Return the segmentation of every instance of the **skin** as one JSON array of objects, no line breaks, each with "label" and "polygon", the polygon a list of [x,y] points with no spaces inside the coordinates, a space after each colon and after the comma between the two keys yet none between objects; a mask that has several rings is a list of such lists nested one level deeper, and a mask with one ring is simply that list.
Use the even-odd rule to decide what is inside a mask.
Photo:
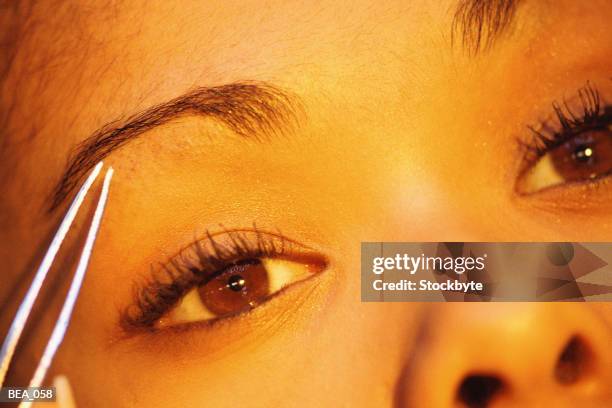
[{"label": "skin", "polygon": [[[523,197],[515,189],[523,157],[516,139],[529,137],[526,127],[552,116],[551,102],[573,94],[591,80],[606,100],[612,99],[610,72],[612,49],[612,6],[608,1],[543,3],[527,1],[519,10],[516,22],[492,49],[474,56],[450,42],[453,0],[438,2],[302,2],[268,1],[246,7],[242,1],[177,5],[162,1],[85,7],[67,3],[52,12],[39,4],[32,12],[37,22],[23,38],[6,81],[4,101],[16,100],[2,153],[0,261],[4,266],[0,297],[9,306],[0,318],[4,332],[29,281],[20,278],[56,226],[62,212],[47,216],[48,197],[75,145],[101,126],[172,98],[196,86],[213,86],[245,80],[267,81],[296,95],[303,109],[298,125],[283,135],[260,142],[243,139],[213,120],[188,116],[151,131],[110,155],[104,162],[115,169],[110,199],[91,263],[67,336],[48,377],[64,373],[70,380],[78,406],[254,406],[455,406],[457,385],[472,372],[494,373],[508,385],[491,406],[601,406],[608,400],[612,374],[610,305],[606,304],[522,303],[468,304],[360,303],[360,241],[612,241],[612,187],[605,179],[594,188],[570,184]],[[325,270],[243,316],[209,327],[124,335],[119,324],[120,311],[132,303],[132,288],[149,276],[151,265],[166,261],[207,231],[221,232],[224,228],[251,228],[254,222],[263,230],[276,231],[312,249],[329,261]],[[54,273],[62,282],[35,311],[37,324],[27,335],[11,373],[11,383],[25,383],[48,335],[71,274],[59,267]],[[563,348],[573,334],[580,334],[592,348],[593,366],[576,385],[568,386],[556,381],[551,371]],[[69,238],[76,243],[87,221],[80,217]],[[61,255],[68,266],[74,253]]]}]

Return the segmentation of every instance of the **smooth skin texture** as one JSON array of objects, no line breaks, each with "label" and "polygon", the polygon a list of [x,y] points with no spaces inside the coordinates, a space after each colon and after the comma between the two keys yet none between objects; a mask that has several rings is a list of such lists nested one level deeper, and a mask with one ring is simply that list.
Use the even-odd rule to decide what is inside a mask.
[{"label": "smooth skin texture", "polygon": [[[111,195],[88,273],[66,338],[48,377],[67,375],[78,407],[165,407],[458,406],[457,388],[467,374],[484,373],[500,377],[507,386],[489,406],[604,406],[612,390],[611,307],[605,304],[365,304],[360,302],[359,243],[370,241],[612,241],[612,185],[604,179],[593,188],[573,184],[522,197],[515,189],[523,157],[516,140],[529,138],[527,127],[553,116],[551,102],[574,95],[588,80],[596,85],[604,100],[612,101],[612,4],[607,1],[523,2],[515,21],[492,48],[474,56],[450,40],[454,0],[443,1],[299,2],[275,1],[172,2],[154,1],[86,6],[70,2],[57,5],[36,4],[24,17],[15,55],[4,84],[3,110],[11,115],[2,139],[0,222],[2,328],[7,327],[34,257],[53,230],[62,211],[48,215],[49,198],[74,147],[102,125],[125,118],[198,87],[245,81],[265,81],[294,95],[301,107],[296,127],[262,141],[246,140],[214,120],[189,115],[149,131],[104,159],[115,171]],[[251,228],[254,222],[261,230],[276,231],[318,252],[329,261],[326,270],[245,314],[208,327],[125,334],[120,323],[121,310],[133,303],[133,288],[149,276],[151,265],[162,264],[207,231]],[[65,284],[50,289],[11,372],[13,384],[25,382],[50,330]],[[580,335],[592,348],[592,367],[573,385],[560,384],[552,373],[560,352],[573,335]],[[70,276],[66,267],[55,277]],[[79,227],[71,236],[77,243]]]}]

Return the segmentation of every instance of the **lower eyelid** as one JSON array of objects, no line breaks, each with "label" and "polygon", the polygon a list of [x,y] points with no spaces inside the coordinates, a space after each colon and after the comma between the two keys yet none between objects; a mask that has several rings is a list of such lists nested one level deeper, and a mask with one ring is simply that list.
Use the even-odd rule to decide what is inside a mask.
[{"label": "lower eyelid", "polygon": [[612,173],[598,179],[586,182],[572,182],[550,187],[533,194],[520,194],[521,202],[521,206],[526,206],[529,208],[538,209],[556,215],[556,220],[560,216],[564,215],[574,218],[582,214],[586,216],[590,219],[601,217],[609,217],[612,209]]},{"label": "lower eyelid", "polygon": [[[551,157],[547,154],[540,159],[532,167],[527,169],[520,174],[515,185],[515,190],[519,196],[524,197],[539,195],[546,193],[560,193],[562,189],[566,194],[573,193],[573,197],[566,197],[576,199],[575,193],[581,193],[581,201],[583,205],[588,203],[588,200],[592,201],[594,193],[601,192],[601,188],[606,188],[612,181],[612,163],[608,166],[610,170],[597,175],[591,178],[578,179],[574,180],[563,178],[554,167]],[[534,172],[537,168],[538,172]],[[537,176],[534,180],[533,176]]]},{"label": "lower eyelid", "polygon": [[254,309],[221,319],[188,323],[157,330],[148,330],[136,335],[124,336],[121,343],[125,343],[136,352],[140,353],[147,352],[159,356],[160,350],[174,350],[172,356],[178,353],[199,358],[212,354],[223,352],[225,357],[228,348],[233,349],[240,349],[244,344],[259,340],[267,341],[273,338],[276,332],[282,330],[290,324],[297,325],[305,319],[309,319],[312,314],[321,312],[320,308],[307,307],[307,303],[320,304],[328,289],[325,277],[326,273],[322,272],[285,288]]}]

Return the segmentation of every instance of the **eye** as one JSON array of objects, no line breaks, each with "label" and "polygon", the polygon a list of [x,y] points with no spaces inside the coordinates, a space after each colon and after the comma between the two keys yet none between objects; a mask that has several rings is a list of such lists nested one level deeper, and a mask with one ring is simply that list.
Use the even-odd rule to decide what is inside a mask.
[{"label": "eye", "polygon": [[155,327],[161,328],[193,322],[212,320],[239,314],[254,308],[273,297],[285,288],[311,277],[320,270],[320,266],[312,263],[300,262],[274,258],[264,258],[260,259],[250,259],[238,262],[226,268],[204,283],[189,290],[168,313],[156,322]]},{"label": "eye", "polygon": [[612,174],[612,133],[611,128],[592,130],[578,135],[546,153],[523,175],[521,190],[525,193],[531,193],[562,184],[590,181]]},{"label": "eye", "polygon": [[207,232],[204,237],[183,248],[180,252],[163,264],[152,265],[152,274],[149,279],[135,284],[133,302],[123,309],[120,315],[120,325],[127,334],[135,334],[144,330],[153,330],[197,322],[215,321],[239,314],[243,314],[277,296],[282,296],[285,289],[324,271],[327,266],[326,257],[309,247],[286,237],[280,233],[260,230],[254,226],[250,229],[224,230],[215,234]]},{"label": "eye", "polygon": [[565,101],[561,104],[553,103],[553,109],[559,124],[541,123],[538,130],[529,126],[534,138],[526,145],[524,169],[517,182],[517,192],[524,194],[530,194],[561,185],[591,182],[612,175],[612,105],[602,106],[600,95],[589,83],[579,91],[574,103],[581,106],[580,114]]}]

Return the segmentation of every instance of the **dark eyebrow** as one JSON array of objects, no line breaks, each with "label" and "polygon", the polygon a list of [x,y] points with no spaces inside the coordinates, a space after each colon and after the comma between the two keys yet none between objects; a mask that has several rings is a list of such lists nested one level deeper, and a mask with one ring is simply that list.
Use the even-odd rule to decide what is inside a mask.
[{"label": "dark eyebrow", "polygon": [[261,139],[267,136],[284,133],[290,126],[297,123],[297,101],[294,96],[269,84],[260,82],[240,82],[213,87],[204,87],[193,90],[172,100],[149,108],[125,120],[112,122],[99,129],[78,145],[69,159],[64,171],[52,194],[49,212],[57,209],[74,189],[85,174],[114,150],[154,128],[167,123],[174,119],[190,115],[210,117],[219,121],[241,136],[250,138]]},{"label": "dark eyebrow", "polygon": [[504,31],[511,23],[515,15],[517,6],[520,0],[460,0],[455,10],[452,25],[452,35],[451,39],[453,44],[457,43],[457,36],[461,44],[471,55],[475,55],[481,51],[489,49]]}]

